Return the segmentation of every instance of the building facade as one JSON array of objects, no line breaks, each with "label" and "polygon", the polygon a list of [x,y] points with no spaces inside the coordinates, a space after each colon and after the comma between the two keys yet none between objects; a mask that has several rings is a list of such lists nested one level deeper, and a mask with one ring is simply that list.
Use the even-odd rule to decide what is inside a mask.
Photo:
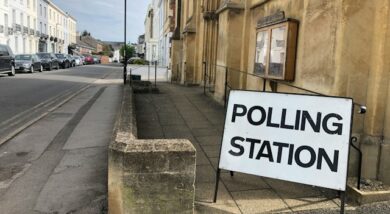
[{"label": "building facade", "polygon": [[144,35],[140,35],[138,38],[136,49],[137,56],[143,59],[144,59],[145,55],[145,35],[143,34]]},{"label": "building facade", "polygon": [[152,2],[148,7],[148,8],[144,24],[145,24],[145,60],[152,62],[157,61],[159,60],[158,49],[159,43],[158,45],[159,38],[158,40],[159,30],[159,15],[158,6],[159,0],[152,0]]},{"label": "building facade", "polygon": [[47,0],[38,0],[37,10],[37,14],[38,22],[37,21],[38,27],[36,35],[39,37],[38,42],[38,52],[47,52],[48,50],[48,11],[49,1]]},{"label": "building facade", "polygon": [[[353,133],[358,139],[358,145],[363,153],[363,162],[362,175],[366,178],[380,180],[390,185],[390,62],[387,58],[390,54],[390,2],[386,0],[362,1],[282,0],[176,0],[176,9],[175,30],[172,40],[172,79],[183,84],[199,84],[207,86],[207,93],[220,102],[224,102],[229,89],[264,90],[276,92],[301,93],[309,93],[291,86],[297,87],[332,96],[352,97],[356,103],[364,104],[368,109],[365,115],[354,113]],[[356,151],[351,148],[350,165],[350,176],[356,175],[357,169]],[[278,72],[287,70],[288,65],[296,72],[289,78],[283,79]],[[295,43],[285,39],[296,31]],[[286,27],[285,23],[297,23],[296,29]],[[291,54],[287,54],[286,50],[294,50]]]},{"label": "building facade", "polygon": [[176,2],[173,0],[153,0],[148,9],[147,15],[145,21],[145,59],[149,61],[157,61],[158,65],[166,67],[166,66],[170,66],[171,40],[173,33],[174,29],[175,11],[175,6]]},{"label": "building facade", "polygon": [[67,53],[69,44],[76,41],[76,31],[77,21],[68,14],[65,13],[53,3],[48,0],[0,0],[0,43],[9,45],[15,54],[43,52],[56,52]]}]

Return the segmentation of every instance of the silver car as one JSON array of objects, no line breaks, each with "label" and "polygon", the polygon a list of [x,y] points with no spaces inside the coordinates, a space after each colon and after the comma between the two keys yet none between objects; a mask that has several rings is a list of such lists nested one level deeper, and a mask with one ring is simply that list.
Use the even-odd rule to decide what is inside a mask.
[{"label": "silver car", "polygon": [[15,56],[15,70],[24,72],[25,71],[32,73],[33,73],[36,71],[42,72],[43,70],[43,66],[42,66],[40,58],[37,55],[33,54],[21,54]]}]

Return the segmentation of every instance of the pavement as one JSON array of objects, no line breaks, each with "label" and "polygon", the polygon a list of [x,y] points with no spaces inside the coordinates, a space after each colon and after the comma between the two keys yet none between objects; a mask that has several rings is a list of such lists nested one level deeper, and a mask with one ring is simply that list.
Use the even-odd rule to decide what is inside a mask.
[{"label": "pavement", "polygon": [[[158,83],[160,94],[136,94],[136,108],[138,135],[139,139],[164,139],[185,138],[191,140],[197,151],[197,156],[195,208],[195,213],[340,213],[340,202],[336,191],[305,185],[273,179],[238,173],[231,176],[229,172],[222,171],[217,203],[212,203],[214,191],[221,139],[223,132],[224,110],[222,106],[203,94],[202,87],[187,87],[179,85],[166,83]],[[390,202],[384,202],[358,207],[351,203],[347,203],[346,213],[390,213]]]},{"label": "pavement", "polygon": [[[0,146],[0,213],[10,214],[23,213],[35,214],[48,213],[105,213],[107,208],[107,151],[122,95],[122,69],[112,66],[92,65],[56,71],[32,74],[20,74],[15,77],[0,77],[0,88],[2,89],[0,110],[2,117],[0,130],[7,130],[7,125],[16,128],[10,131],[15,134]],[[24,121],[33,121],[27,126],[21,125]],[[0,133],[0,138],[4,136],[4,132]],[[11,88],[2,88],[6,86]]]}]

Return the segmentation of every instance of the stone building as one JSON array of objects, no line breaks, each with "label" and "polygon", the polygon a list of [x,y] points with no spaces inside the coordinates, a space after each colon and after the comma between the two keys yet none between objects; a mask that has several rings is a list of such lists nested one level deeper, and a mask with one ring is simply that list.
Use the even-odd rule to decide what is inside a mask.
[{"label": "stone building", "polygon": [[[263,86],[269,91],[296,93],[307,93],[283,83],[321,93],[326,95],[352,97],[356,102],[367,106],[367,114],[354,114],[353,135],[358,137],[358,144],[363,153],[363,178],[378,179],[390,185],[390,86],[389,82],[390,68],[390,0],[345,0],[341,1],[321,0],[180,0],[176,0],[176,12],[175,30],[172,40],[172,58],[173,80],[185,84],[206,84],[208,94],[223,103],[225,95],[225,81],[233,89],[263,90]],[[295,42],[288,42],[281,32],[286,32],[286,28],[277,24],[283,25],[288,20],[297,23]],[[281,66],[288,66],[293,72],[289,78],[272,77],[272,70],[280,71]],[[350,176],[356,175],[356,152],[351,148],[350,169]],[[286,58],[286,52],[292,50],[291,54]],[[204,70],[206,70],[206,81],[204,81]],[[278,79],[278,83],[270,80],[274,78]],[[265,45],[271,45],[271,49]]]}]

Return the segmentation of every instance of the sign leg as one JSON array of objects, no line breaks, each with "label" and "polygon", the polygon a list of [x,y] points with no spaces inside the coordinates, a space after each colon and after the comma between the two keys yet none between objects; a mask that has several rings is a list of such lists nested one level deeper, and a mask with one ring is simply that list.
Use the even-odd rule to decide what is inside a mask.
[{"label": "sign leg", "polygon": [[234,176],[234,172],[232,171],[230,171],[231,178],[232,177]]},{"label": "sign leg", "polygon": [[217,169],[216,178],[215,190],[214,194],[213,203],[216,203],[217,199],[218,189],[220,177],[220,172],[221,170],[219,168]]},{"label": "sign leg", "polygon": [[341,191],[343,192],[339,192],[341,193],[340,196],[341,201],[340,214],[344,214],[345,212],[345,205],[346,195],[345,191]]}]

